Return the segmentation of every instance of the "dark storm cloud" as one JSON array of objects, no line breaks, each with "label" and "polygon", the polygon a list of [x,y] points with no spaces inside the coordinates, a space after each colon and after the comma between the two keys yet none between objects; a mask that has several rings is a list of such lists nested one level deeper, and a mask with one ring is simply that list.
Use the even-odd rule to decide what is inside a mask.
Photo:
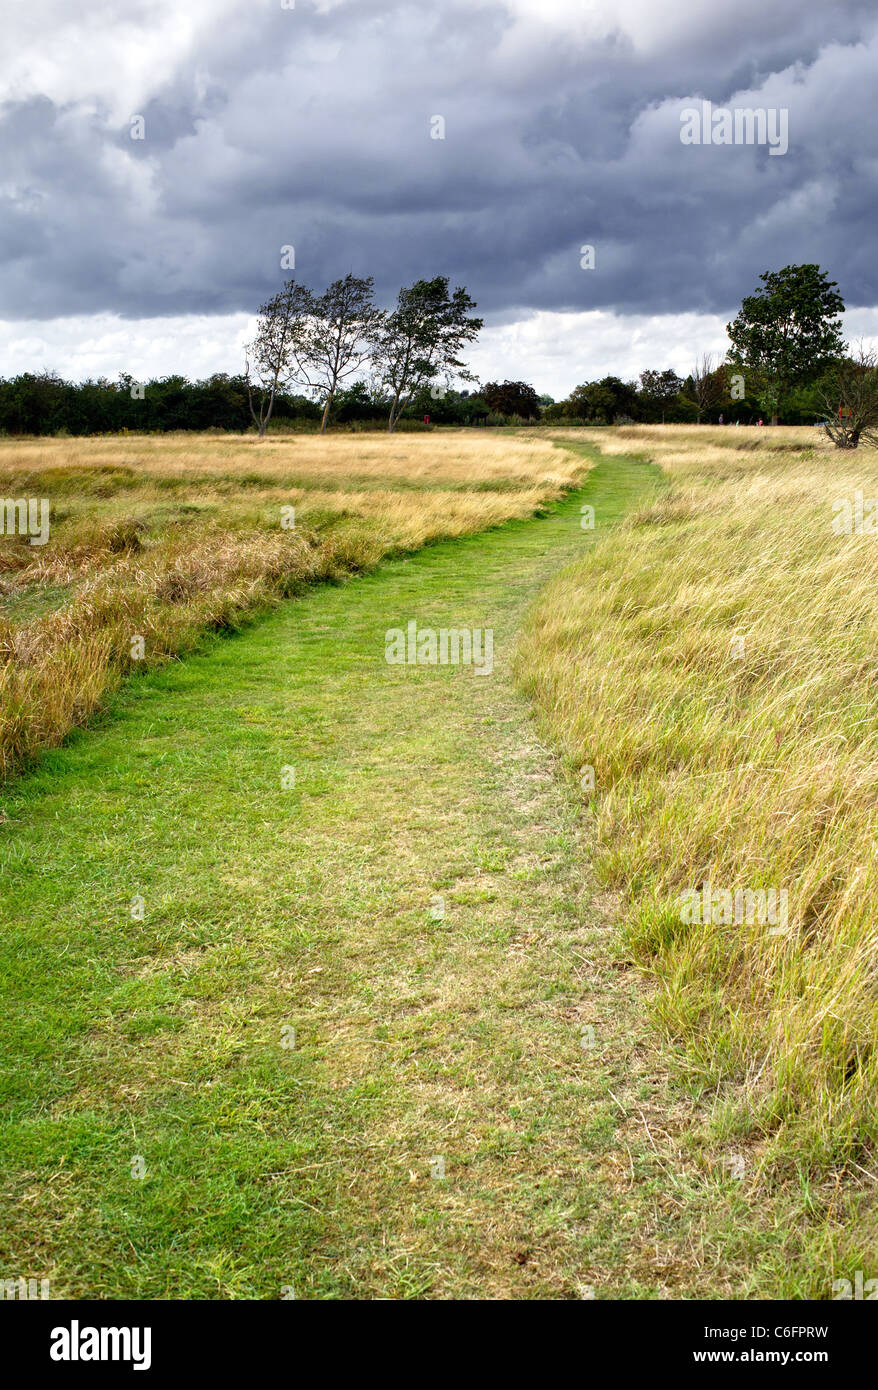
[{"label": "dark storm cloud", "polygon": [[[540,6],[449,4],[434,8],[379,1],[311,8],[301,0],[295,10],[244,5],[204,14],[193,41],[156,62],[145,87],[102,86],[91,101],[63,84],[12,96],[0,109],[3,156],[0,180],[0,317],[31,319],[111,310],[130,316],[250,311],[281,283],[280,247],[295,245],[297,276],[317,286],[346,272],[373,273],[385,303],[403,282],[442,272],[465,284],[496,323],[528,309],[613,309],[641,313],[729,310],[766,269],[801,260],[819,261],[839,281],[849,305],[878,304],[878,271],[871,250],[878,144],[870,109],[878,59],[878,25],[869,4],[841,3],[810,10],[788,0],[707,7],[650,5],[638,1],[594,8],[571,4],[566,22],[557,3],[541,25]],[[779,158],[760,147],[689,147],[680,143],[680,109],[703,97],[719,105],[788,107],[790,148]],[[580,269],[581,244],[596,246],[597,269]],[[430,140],[430,116],[445,118],[446,139]],[[131,140],[131,117],[145,120],[146,139]]]}]

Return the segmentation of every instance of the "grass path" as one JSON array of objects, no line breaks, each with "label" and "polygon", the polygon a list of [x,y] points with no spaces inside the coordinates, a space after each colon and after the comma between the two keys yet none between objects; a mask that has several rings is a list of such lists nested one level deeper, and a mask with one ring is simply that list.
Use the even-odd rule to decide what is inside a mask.
[{"label": "grass path", "polygon": [[[661,1156],[668,1098],[638,976],[618,957],[610,911],[583,878],[580,808],[539,741],[509,673],[517,626],[540,585],[654,486],[656,473],[642,461],[598,461],[584,488],[547,517],[426,550],[343,587],[317,590],[198,656],[139,680],[116,702],[110,719],[51,754],[5,799],[1,965],[4,996],[3,1275],[51,1276],[53,1296],[174,1298],[577,1297],[698,1296],[710,1257],[691,1230],[691,1214]],[[415,617],[420,627],[493,627],[496,669],[489,678],[465,668],[387,666],[383,633]],[[596,506],[598,533],[579,529],[582,502]],[[282,768],[295,768],[295,788],[282,788]],[[143,897],[143,921],[130,915],[134,895]]]}]

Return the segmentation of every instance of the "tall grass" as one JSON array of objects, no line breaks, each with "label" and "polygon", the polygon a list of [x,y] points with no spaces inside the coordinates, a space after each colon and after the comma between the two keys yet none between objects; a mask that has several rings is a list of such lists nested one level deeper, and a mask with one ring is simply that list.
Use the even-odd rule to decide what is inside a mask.
[{"label": "tall grass", "polygon": [[[716,1123],[722,1132],[750,1145],[764,1171],[826,1172],[840,1165],[861,1173],[878,1135],[878,869],[874,861],[878,797],[878,535],[835,534],[833,502],[856,491],[878,498],[878,454],[838,454],[815,431],[631,427],[602,436],[604,453],[644,453],[662,466],[670,485],[655,501],[553,582],[534,613],[519,653],[521,678],[537,702],[543,724],[582,775],[597,821],[605,880],[624,894],[626,939],[638,959],[659,973],[657,1008],[665,1029],[682,1044],[692,1079],[716,1092]],[[686,921],[681,896],[707,883],[715,890],[777,889],[788,892],[788,924],[725,921],[721,906],[710,923]]]},{"label": "tall grass", "polygon": [[108,496],[149,483],[168,486],[179,479],[186,490],[198,479],[227,491],[268,484],[303,487],[388,485],[478,488],[493,480],[525,486],[568,482],[581,473],[581,461],[566,451],[554,450],[545,436],[535,436],[533,430],[493,432],[449,429],[401,439],[386,435],[280,435],[257,442],[252,435],[172,434],[0,440],[0,468],[4,489],[34,487],[38,480],[63,483],[66,491],[77,485],[83,490]]}]

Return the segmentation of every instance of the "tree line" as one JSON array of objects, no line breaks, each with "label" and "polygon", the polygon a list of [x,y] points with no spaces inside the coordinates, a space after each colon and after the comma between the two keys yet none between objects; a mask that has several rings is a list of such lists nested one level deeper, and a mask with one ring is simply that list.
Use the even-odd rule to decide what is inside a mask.
[{"label": "tree line", "polygon": [[869,349],[846,347],[841,334],[842,297],[818,265],[804,264],[766,273],[727,328],[731,345],[725,359],[703,354],[684,379],[671,368],[646,369],[635,382],[610,375],[579,385],[560,403],[521,380],[478,384],[460,356],[483,325],[465,288],[450,289],[448,277],[420,280],[400,290],[392,310],[376,307],[372,279],[347,275],[318,294],[291,279],[259,309],[256,332],[240,375],[216,374],[201,382],[174,375],[138,384],[130,375],[70,384],[51,372],[25,373],[0,382],[0,431],[11,434],[94,433],[215,429],[242,432],[254,426],[260,438],[270,429],[422,428],[428,425],[577,424],[742,422],[823,423],[838,446],[850,448],[878,433],[878,359]]},{"label": "tree line", "polygon": [[[108,433],[222,430],[241,434],[253,427],[246,376],[219,373],[198,382],[177,374],[138,382],[125,373],[115,382],[103,379],[72,383],[46,370],[0,381],[0,433],[19,435],[83,435]],[[456,389],[419,387],[398,415],[397,429],[429,428],[427,424],[471,426],[503,425],[538,419],[547,397],[539,397],[531,386],[519,395],[519,383],[489,383],[483,387]],[[382,390],[363,380],[336,389],[327,422],[341,428],[387,429],[391,401]],[[324,423],[325,406],[311,397],[286,390],[276,391],[270,428],[319,431]]]}]

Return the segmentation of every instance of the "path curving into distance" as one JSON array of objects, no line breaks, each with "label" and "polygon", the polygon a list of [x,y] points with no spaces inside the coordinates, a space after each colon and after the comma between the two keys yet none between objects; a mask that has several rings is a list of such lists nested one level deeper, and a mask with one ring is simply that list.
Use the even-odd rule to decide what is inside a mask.
[{"label": "path curving into distance", "polygon": [[[53,1297],[168,1298],[631,1297],[660,1295],[666,1284],[639,1250],[656,1209],[651,1187],[628,1180],[649,1144],[628,1122],[649,1086],[655,1046],[633,973],[616,959],[612,920],[592,891],[577,802],[539,740],[510,673],[517,628],[539,587],[656,487],[657,471],[639,460],[599,460],[582,488],[547,516],[427,549],[343,586],[319,588],[198,655],[133,682],[103,722],[50,754],[3,798],[1,963],[4,1019],[2,1273],[51,1278]],[[419,627],[493,629],[494,669],[386,664],[385,631]],[[597,531],[580,529],[582,505],[595,506]],[[651,1245],[674,1234],[649,1227]]]}]

